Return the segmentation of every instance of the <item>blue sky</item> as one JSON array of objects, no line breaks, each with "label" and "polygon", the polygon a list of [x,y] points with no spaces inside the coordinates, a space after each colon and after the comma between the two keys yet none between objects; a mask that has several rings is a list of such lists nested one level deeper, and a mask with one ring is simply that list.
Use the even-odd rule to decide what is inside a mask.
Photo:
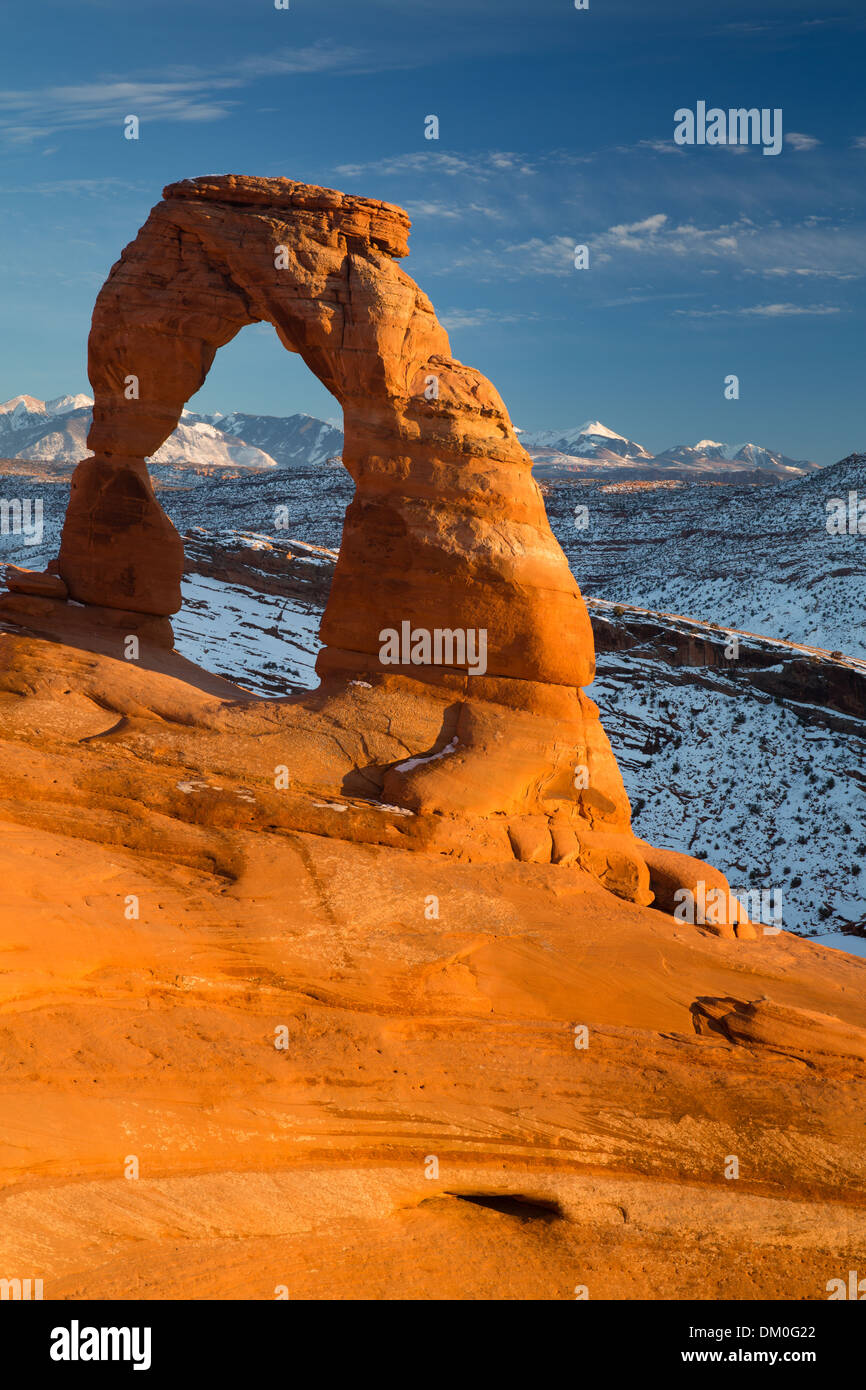
[{"label": "blue sky", "polygon": [[[751,440],[825,463],[865,446],[866,100],[863,93],[866,17],[861,0],[719,0],[593,0],[584,12],[565,0],[295,0],[282,12],[269,0],[6,0],[0,114],[0,400],[24,391],[44,398],[86,389],[86,341],[93,300],[111,265],[172,179],[227,172],[289,176],[399,203],[413,216],[411,255],[403,264],[428,293],[450,333],[454,355],[490,376],[522,429],[566,427],[594,417],[654,450],[705,437],[737,443]],[[336,415],[336,405],[300,360],[282,351],[270,327],[256,325],[222,350],[195,404],[199,409]],[[776,158],[753,148],[674,146],[674,112],[700,100],[719,107],[782,108],[786,140]],[[123,118],[132,112],[141,118],[141,139],[123,139]],[[590,269],[574,270],[573,247],[590,246]],[[740,378],[740,400],[724,400],[724,377]],[[424,118],[439,116],[440,140],[424,139]]]}]

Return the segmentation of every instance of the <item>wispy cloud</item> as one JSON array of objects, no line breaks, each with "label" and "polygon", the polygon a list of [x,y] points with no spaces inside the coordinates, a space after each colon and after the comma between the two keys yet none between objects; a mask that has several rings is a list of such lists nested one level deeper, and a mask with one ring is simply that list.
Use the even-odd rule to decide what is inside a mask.
[{"label": "wispy cloud", "polygon": [[539,319],[539,315],[534,313],[504,313],[484,308],[469,308],[465,309],[450,309],[439,315],[440,321],[449,332],[462,329],[485,328],[499,324],[509,324]]},{"label": "wispy cloud", "polygon": [[604,301],[602,307],[606,308],[625,307],[638,304],[694,297],[695,291],[673,292],[629,292],[621,296]]},{"label": "wispy cloud", "polygon": [[771,19],[731,21],[719,26],[716,32],[747,36],[771,35],[775,37],[800,32],[808,32],[820,28],[839,25],[861,27],[861,22],[850,16],[840,15],[834,16],[797,18],[787,14],[783,19]]},{"label": "wispy cloud", "polygon": [[625,249],[640,249],[659,232],[663,229],[668,221],[668,214],[658,213],[633,223],[613,225],[608,231],[607,236],[613,244]]},{"label": "wispy cloud", "polygon": [[589,249],[589,273],[598,268],[613,271],[624,269],[632,278],[637,262],[665,275],[726,272],[735,275],[764,275],[804,280],[811,277],[838,280],[854,279],[866,274],[866,237],[861,226],[812,217],[788,226],[776,219],[760,224],[743,215],[733,222],[702,226],[692,222],[678,222],[667,213],[655,212],[632,222],[613,224],[601,232],[569,235],[562,232],[520,240],[475,241],[440,271],[469,270],[480,279],[573,275],[575,246],[585,244]]},{"label": "wispy cloud", "polygon": [[450,268],[471,269],[482,278],[491,278],[493,274],[500,271],[513,278],[528,275],[562,275],[572,273],[574,269],[575,238],[563,235],[546,238],[534,237],[518,243],[500,243],[496,246],[480,247],[466,255],[452,259]]},{"label": "wispy cloud", "polygon": [[612,225],[607,231],[592,238],[590,243],[597,263],[608,263],[617,253],[630,252],[653,256],[662,255],[677,257],[702,255],[714,257],[729,256],[738,250],[738,233],[749,224],[742,222],[701,229],[692,223],[675,223],[665,213],[656,213],[634,223]]},{"label": "wispy cloud", "polygon": [[692,318],[706,318],[736,316],[751,316],[771,319],[794,316],[822,316],[838,314],[842,311],[839,306],[819,304],[805,305],[796,305],[792,303],[773,303],[761,305],[729,308],[717,306],[707,309],[674,310],[675,315]]},{"label": "wispy cloud", "polygon": [[89,179],[82,178],[72,179],[44,180],[30,184],[8,185],[0,185],[0,193],[7,195],[74,196],[111,197],[121,192],[138,192],[144,189],[146,185],[111,177]]},{"label": "wispy cloud", "polygon": [[794,151],[809,151],[819,146],[822,142],[815,137],[804,133],[791,131],[785,133],[784,138],[785,145],[789,145]]},{"label": "wispy cloud", "polygon": [[110,76],[98,81],[0,92],[0,135],[12,144],[26,144],[65,129],[78,129],[122,122],[126,115],[138,115],[142,121],[211,122],[227,117],[238,103],[231,94],[262,78],[290,74],[312,74],[335,70],[364,70],[366,60],[360,51],[343,46],[321,43],[302,48],[246,57],[222,68],[206,69],[192,65],[176,66],[155,76],[125,79]]},{"label": "wispy cloud", "polygon": [[670,139],[643,139],[632,145],[621,145],[613,147],[613,153],[628,154],[648,152],[684,157],[685,153],[683,148],[674,144],[672,135]]},{"label": "wispy cloud", "polygon": [[335,165],[335,172],[347,177],[356,177],[362,174],[394,175],[417,174],[428,175],[432,173],[453,177],[462,176],[485,179],[508,174],[531,176],[537,172],[537,165],[521,155],[505,151],[457,155],[436,150],[432,148],[382,158],[370,162]]},{"label": "wispy cloud", "polygon": [[474,215],[502,221],[503,215],[499,209],[477,202],[462,204],[450,204],[428,200],[413,201],[409,200],[402,203],[403,208],[413,219],[426,217],[443,219],[447,221],[459,220]]},{"label": "wispy cloud", "polygon": [[859,278],[856,274],[843,272],[835,270],[810,267],[769,267],[759,271],[749,270],[747,274],[756,274],[779,277],[826,278],[843,281]]}]

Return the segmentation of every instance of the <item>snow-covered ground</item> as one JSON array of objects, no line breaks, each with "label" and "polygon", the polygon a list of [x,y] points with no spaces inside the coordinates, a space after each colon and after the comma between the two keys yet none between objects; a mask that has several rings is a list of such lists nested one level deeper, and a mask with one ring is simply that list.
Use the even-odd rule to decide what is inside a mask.
[{"label": "snow-covered ground", "polygon": [[[862,949],[866,941],[842,936],[842,927],[866,928],[866,723],[814,705],[784,701],[755,685],[745,669],[737,676],[628,651],[598,650],[596,679],[588,692],[597,702],[632,801],[636,831],[647,840],[704,858],[724,871],[736,891],[781,893],[783,927],[845,949]],[[245,585],[190,574],[185,582],[185,609],[175,622],[179,651],[259,695],[274,695],[314,686],[318,620],[324,601],[262,591],[261,554],[250,548]],[[220,548],[228,538],[202,532],[196,547],[218,567]],[[296,542],[270,542],[286,554],[275,566],[292,579]],[[328,563],[325,554],[300,552],[300,562]],[[605,610],[607,624],[614,620],[609,605],[592,605]],[[231,567],[237,573],[237,551],[231,550]]]},{"label": "snow-covered ground", "polygon": [[212,672],[233,680],[260,696],[284,695],[289,688],[311,688],[317,684],[314,669],[321,612],[293,598],[275,602],[272,596],[257,594],[253,589],[227,584],[208,576],[188,575],[182,584],[183,608],[173,621],[177,649],[190,660]]},{"label": "snow-covered ground", "polygon": [[[584,593],[795,642],[866,658],[866,455],[856,455],[820,471],[774,488],[726,487],[692,484],[666,488],[592,483],[562,484],[545,488],[550,522]],[[863,503],[863,531],[835,534],[828,530],[828,504],[833,498],[847,501],[852,493]]]},{"label": "snow-covered ground", "polygon": [[597,677],[589,692],[599,705],[602,721],[617,757],[634,810],[635,829],[648,841],[703,857],[726,873],[734,889],[781,891],[784,928],[807,936],[851,925],[866,930],[866,729],[861,734],[840,732],[814,719],[816,711],[781,702],[745,681],[714,680],[703,668],[671,667],[624,653],[600,653]]}]

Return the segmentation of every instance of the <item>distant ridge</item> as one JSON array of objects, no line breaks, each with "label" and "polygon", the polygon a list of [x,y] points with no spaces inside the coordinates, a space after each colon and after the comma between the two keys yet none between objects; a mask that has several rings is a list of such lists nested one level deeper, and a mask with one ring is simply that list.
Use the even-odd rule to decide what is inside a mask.
[{"label": "distant ridge", "polygon": [[[789,458],[778,451],[753,443],[733,444],[707,439],[672,446],[658,455],[595,419],[566,430],[517,431],[541,479],[571,475],[637,481],[668,480],[781,484],[820,468],[814,462]],[[258,471],[315,465],[342,455],[343,433],[338,423],[299,412],[285,417],[241,412],[202,414],[184,410],[178,428],[153,457],[154,465],[200,472],[240,469]],[[79,393],[44,401],[24,393],[0,404],[0,457],[71,466],[88,453],[86,441],[91,419],[92,397]]]},{"label": "distant ridge", "polygon": [[630,480],[654,479],[761,482],[789,481],[821,467],[812,461],[791,459],[779,452],[753,443],[737,445],[705,439],[693,444],[678,444],[654,456],[647,449],[594,419],[572,430],[519,432],[521,442],[538,466],[542,477],[571,473],[593,477],[617,477]]}]

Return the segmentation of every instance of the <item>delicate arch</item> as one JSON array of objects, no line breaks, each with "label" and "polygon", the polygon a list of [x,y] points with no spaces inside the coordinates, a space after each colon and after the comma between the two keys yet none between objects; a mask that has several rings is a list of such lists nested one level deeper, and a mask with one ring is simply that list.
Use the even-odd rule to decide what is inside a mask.
[{"label": "delicate arch", "polygon": [[[483,375],[456,362],[428,298],[395,262],[407,253],[408,217],[397,207],[285,180],[224,176],[172,184],[114,267],[97,299],[89,343],[89,371],[95,398],[90,458],[76,472],[61,544],[59,568],[72,596],[85,603],[167,615],[179,608],[183,554],[179,537],[154,496],[145,463],[175,427],[186,402],[202,385],[217,350],[249,322],[270,321],[287,350],[296,351],[344,408],[345,463],[356,484],[322,631],[321,671],[359,672],[377,663],[382,628],[486,630],[488,676],[578,686],[592,680],[593,642],[585,604],[547,522],[542,499],[500,397]],[[443,673],[411,668],[412,676],[437,680]]]}]

